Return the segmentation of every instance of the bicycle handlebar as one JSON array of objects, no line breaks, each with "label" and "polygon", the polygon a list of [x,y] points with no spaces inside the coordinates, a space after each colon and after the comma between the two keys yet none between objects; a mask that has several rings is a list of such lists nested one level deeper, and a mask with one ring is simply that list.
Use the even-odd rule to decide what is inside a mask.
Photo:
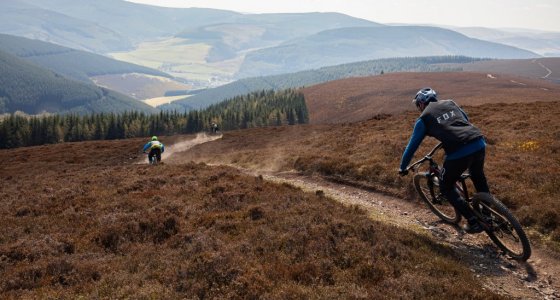
[{"label": "bicycle handlebar", "polygon": [[431,158],[435,152],[443,146],[444,145],[440,142],[426,155],[421,159],[408,166],[405,170],[408,171],[413,168],[427,160],[431,159]]}]

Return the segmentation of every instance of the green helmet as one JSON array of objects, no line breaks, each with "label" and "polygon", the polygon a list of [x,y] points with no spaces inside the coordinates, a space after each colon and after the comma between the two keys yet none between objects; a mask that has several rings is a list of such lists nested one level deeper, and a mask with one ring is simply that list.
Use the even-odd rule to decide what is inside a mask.
[{"label": "green helmet", "polygon": [[153,141],[157,141],[158,140],[157,136],[152,136],[151,140]]}]

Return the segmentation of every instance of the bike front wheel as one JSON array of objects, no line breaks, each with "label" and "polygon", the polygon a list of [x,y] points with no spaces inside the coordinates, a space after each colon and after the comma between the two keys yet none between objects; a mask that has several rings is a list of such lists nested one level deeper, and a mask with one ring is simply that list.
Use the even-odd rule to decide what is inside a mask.
[{"label": "bike front wheel", "polygon": [[486,231],[490,238],[497,246],[514,259],[522,261],[526,261],[531,255],[531,247],[525,232],[517,219],[502,202],[496,199],[487,193],[476,193],[473,198],[474,211],[491,227]]},{"label": "bike front wheel", "polygon": [[419,173],[414,175],[414,185],[420,197],[428,206],[432,212],[445,222],[454,224],[458,224],[461,219],[461,215],[455,208],[442,194],[439,187],[439,181],[436,175],[426,173]]}]

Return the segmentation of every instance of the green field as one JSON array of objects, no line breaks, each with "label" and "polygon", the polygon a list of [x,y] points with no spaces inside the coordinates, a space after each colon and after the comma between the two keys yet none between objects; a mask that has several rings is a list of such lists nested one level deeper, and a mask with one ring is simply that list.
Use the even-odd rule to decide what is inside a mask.
[{"label": "green field", "polygon": [[180,96],[158,97],[143,100],[144,103],[149,105],[153,107],[156,107],[163,104],[168,104],[174,101],[187,98],[189,96],[183,95]]},{"label": "green field", "polygon": [[204,82],[219,81],[230,77],[239,69],[244,57],[238,57],[228,60],[212,63],[208,63],[206,59],[211,49],[210,45],[202,43],[189,43],[188,39],[176,38],[168,38],[170,39],[140,43],[136,49],[126,52],[116,52],[108,54],[114,58],[120,60],[154,68],[167,73],[173,76],[193,81],[206,81]]}]

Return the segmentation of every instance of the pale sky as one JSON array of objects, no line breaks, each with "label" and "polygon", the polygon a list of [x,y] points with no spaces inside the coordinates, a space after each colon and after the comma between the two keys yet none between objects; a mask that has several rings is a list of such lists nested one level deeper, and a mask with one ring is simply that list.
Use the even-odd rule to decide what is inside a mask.
[{"label": "pale sky", "polygon": [[302,12],[338,12],[376,22],[383,23],[432,24],[466,27],[517,28],[537,29],[549,31],[560,31],[560,0],[390,0],[386,1],[364,0],[204,0],[126,0],[132,2],[171,7],[200,7],[221,9],[247,13]]}]

